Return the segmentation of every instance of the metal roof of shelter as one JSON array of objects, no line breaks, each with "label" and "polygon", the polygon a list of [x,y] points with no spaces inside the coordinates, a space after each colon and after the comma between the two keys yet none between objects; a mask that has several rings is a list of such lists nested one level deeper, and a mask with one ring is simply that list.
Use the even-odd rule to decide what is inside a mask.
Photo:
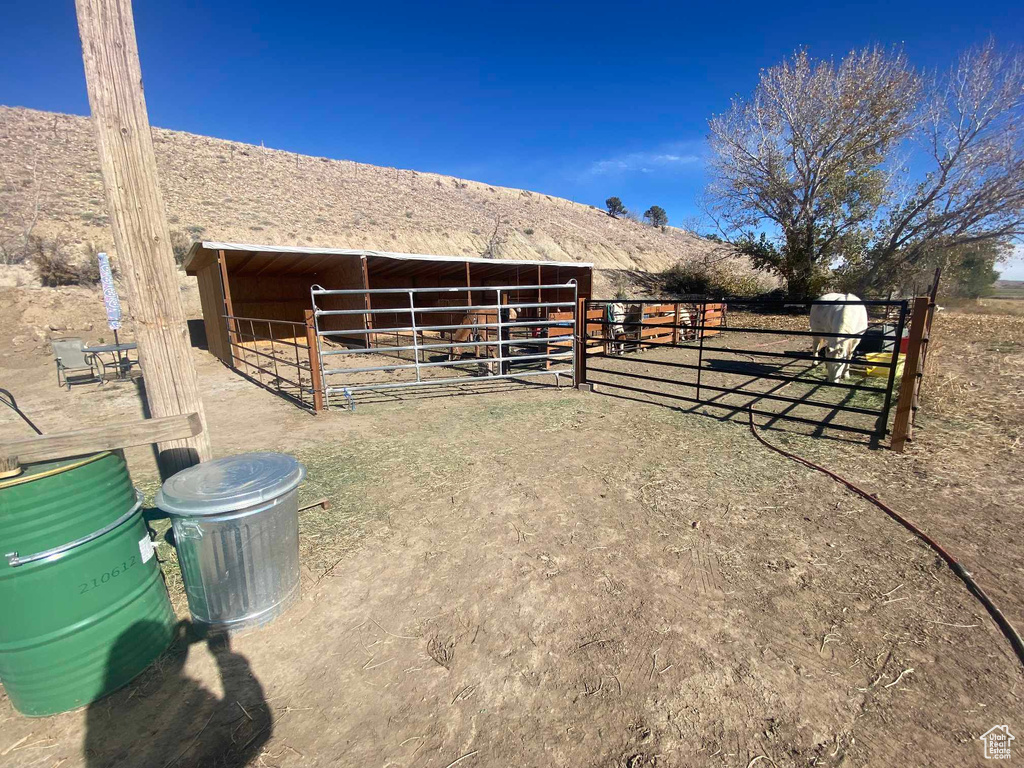
[{"label": "metal roof of shelter", "polygon": [[[304,256],[370,256],[399,261],[411,261],[443,263],[477,263],[492,266],[529,266],[583,268],[593,268],[593,263],[585,262],[546,260],[520,260],[495,258],[447,256],[391,252],[361,249],[345,249],[320,247],[288,246],[201,241],[193,244],[186,255],[184,266],[187,274],[193,274],[215,258],[217,251],[290,255],[300,258],[287,260],[291,264],[296,264]],[[319,261],[316,266],[322,266],[325,262]]]}]

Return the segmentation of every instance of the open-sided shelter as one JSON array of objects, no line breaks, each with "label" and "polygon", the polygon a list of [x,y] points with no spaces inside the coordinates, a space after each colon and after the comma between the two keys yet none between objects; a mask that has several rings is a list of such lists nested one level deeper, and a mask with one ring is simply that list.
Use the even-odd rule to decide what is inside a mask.
[{"label": "open-sided shelter", "polygon": [[[450,382],[455,378],[478,373],[484,362],[502,378],[520,378],[571,369],[574,363],[569,354],[578,300],[591,297],[592,263],[452,257],[359,250],[211,242],[198,242],[187,252],[185,271],[197,277],[209,350],[222,361],[263,384],[313,406],[330,402],[332,394],[374,390]],[[467,348],[458,343],[471,341],[473,356],[465,360]]]}]

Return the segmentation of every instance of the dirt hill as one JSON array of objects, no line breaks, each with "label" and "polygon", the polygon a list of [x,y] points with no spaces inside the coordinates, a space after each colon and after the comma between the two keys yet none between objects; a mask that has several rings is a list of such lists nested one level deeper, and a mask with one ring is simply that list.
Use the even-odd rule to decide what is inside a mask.
[{"label": "dirt hill", "polygon": [[[170,130],[153,129],[161,183],[171,229],[182,235],[227,241],[289,245],[315,245],[426,253],[593,262],[601,271],[597,290],[607,290],[627,277],[637,284],[675,263],[705,256],[719,246],[685,231],[669,227],[664,231],[626,220],[614,219],[597,209],[561,198],[440,175],[309,156]],[[62,236],[74,242],[113,250],[94,138],[88,118],[19,108],[0,107],[0,244],[20,241],[26,229],[45,237]]]}]

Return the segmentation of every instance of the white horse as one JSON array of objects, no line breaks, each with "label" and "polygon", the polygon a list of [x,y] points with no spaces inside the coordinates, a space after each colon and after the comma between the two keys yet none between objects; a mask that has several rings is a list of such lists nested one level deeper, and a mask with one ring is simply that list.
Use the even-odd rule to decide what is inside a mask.
[{"label": "white horse", "polygon": [[[810,311],[810,330],[814,333],[812,353],[817,357],[820,350],[825,349],[827,376],[829,381],[836,382],[849,376],[849,362],[863,334],[868,328],[867,308],[861,303],[851,304],[813,304]],[[858,297],[852,294],[828,293],[816,300],[822,302],[861,302]],[[855,335],[854,338],[845,337],[841,338],[837,334]]]}]

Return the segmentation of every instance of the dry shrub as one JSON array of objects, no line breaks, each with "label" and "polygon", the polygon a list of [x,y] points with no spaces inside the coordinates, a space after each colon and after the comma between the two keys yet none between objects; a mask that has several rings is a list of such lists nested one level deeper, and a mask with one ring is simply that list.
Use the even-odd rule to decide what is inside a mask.
[{"label": "dry shrub", "polygon": [[732,270],[721,261],[715,262],[703,260],[685,262],[681,262],[664,271],[661,276],[665,292],[674,295],[696,295],[714,297],[739,296],[756,296],[768,292],[772,288],[755,273]]},{"label": "dry shrub", "polygon": [[83,258],[74,253],[73,247],[63,236],[59,235],[50,239],[33,236],[29,242],[30,259],[37,271],[41,285],[48,287],[83,285],[95,285],[100,282],[99,266],[94,254],[88,254]]}]

